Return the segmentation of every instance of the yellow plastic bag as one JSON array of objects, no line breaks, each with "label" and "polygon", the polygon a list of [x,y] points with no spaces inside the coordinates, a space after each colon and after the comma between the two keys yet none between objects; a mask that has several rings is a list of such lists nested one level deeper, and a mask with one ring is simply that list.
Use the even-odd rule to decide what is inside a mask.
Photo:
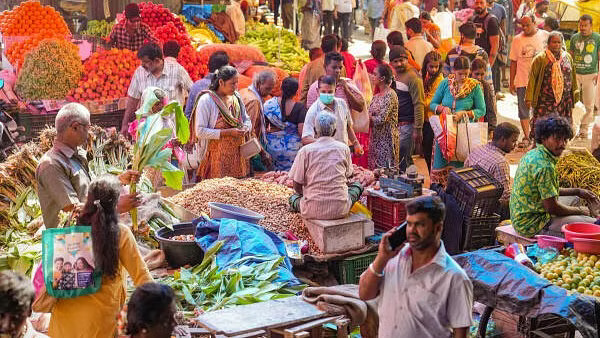
[{"label": "yellow plastic bag", "polygon": [[357,201],[354,204],[350,210],[350,213],[357,214],[364,214],[367,218],[371,219],[372,218],[372,214],[368,208],[361,203]]}]

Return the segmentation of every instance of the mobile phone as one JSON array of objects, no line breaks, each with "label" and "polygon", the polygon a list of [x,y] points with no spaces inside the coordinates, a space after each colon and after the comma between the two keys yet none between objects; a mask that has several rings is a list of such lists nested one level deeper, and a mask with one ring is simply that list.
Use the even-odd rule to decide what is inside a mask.
[{"label": "mobile phone", "polygon": [[395,231],[393,233],[389,238],[389,245],[391,250],[394,250],[407,240],[406,229],[407,223],[406,221],[401,224],[402,225],[397,226]]}]

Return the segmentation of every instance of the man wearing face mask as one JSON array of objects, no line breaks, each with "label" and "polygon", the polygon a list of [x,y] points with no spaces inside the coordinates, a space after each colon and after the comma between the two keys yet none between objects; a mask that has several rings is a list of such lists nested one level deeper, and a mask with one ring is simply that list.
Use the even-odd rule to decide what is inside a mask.
[{"label": "man wearing face mask", "polygon": [[417,153],[419,153],[421,144],[423,140],[422,130],[424,119],[424,89],[422,79],[412,68],[408,66],[408,52],[404,47],[398,46],[392,48],[389,53],[390,65],[395,69],[395,83],[393,86],[398,98],[398,125],[400,137],[400,144],[399,157],[400,170],[404,171],[407,167],[413,163],[412,158],[413,146],[417,147]]},{"label": "man wearing face mask", "polygon": [[302,143],[306,145],[316,141],[316,136],[315,125],[318,114],[324,111],[332,113],[336,118],[336,127],[337,132],[332,137],[346,145],[351,145],[353,151],[357,154],[363,154],[364,152],[356,137],[353,127],[353,123],[350,111],[345,101],[339,98],[335,97],[336,77],[329,75],[325,75],[318,80],[319,100],[312,105],[307,112],[303,128],[302,139]]},{"label": "man wearing face mask", "polygon": [[[188,93],[193,83],[187,71],[177,62],[165,61],[163,55],[162,50],[158,44],[154,43],[148,43],[138,50],[137,56],[141,61],[141,65],[136,70],[134,74],[128,90],[128,99],[122,123],[121,132],[127,134],[129,124],[133,118],[132,114],[138,107],[142,93],[146,88],[151,86],[160,88],[167,92],[169,100],[175,99],[181,91]],[[184,102],[179,103],[184,107]]]},{"label": "man wearing face mask", "polygon": [[140,10],[137,3],[129,3],[125,9],[125,19],[116,24],[113,28],[109,36],[109,41],[114,48],[123,49],[129,49],[135,51],[139,50],[146,40],[155,43],[159,43],[158,39],[154,36],[151,29],[147,24],[142,22],[140,16]]}]

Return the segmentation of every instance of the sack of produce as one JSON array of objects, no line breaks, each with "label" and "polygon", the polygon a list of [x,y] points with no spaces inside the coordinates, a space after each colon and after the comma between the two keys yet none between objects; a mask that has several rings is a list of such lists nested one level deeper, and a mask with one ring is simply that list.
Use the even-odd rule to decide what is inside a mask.
[{"label": "sack of produce", "polygon": [[261,62],[265,62],[267,61],[264,55],[261,50],[256,47],[247,45],[231,44],[212,44],[210,45],[204,45],[199,48],[198,51],[201,55],[201,58],[208,60],[213,53],[217,51],[225,51],[229,57],[231,63],[235,63],[241,61],[247,60]]},{"label": "sack of produce", "polygon": [[47,294],[56,298],[72,298],[97,292],[101,288],[102,272],[95,267],[91,231],[91,226],[71,226],[63,228],[46,229],[42,235],[42,260],[45,286]]}]

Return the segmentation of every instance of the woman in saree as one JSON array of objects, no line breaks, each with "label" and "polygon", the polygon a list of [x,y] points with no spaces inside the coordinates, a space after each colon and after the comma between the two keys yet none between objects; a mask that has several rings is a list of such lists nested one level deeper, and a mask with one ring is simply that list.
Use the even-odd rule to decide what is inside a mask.
[{"label": "woman in saree", "polygon": [[[453,73],[449,74],[447,79],[442,80],[435,93],[430,105],[430,109],[437,115],[441,115],[440,120],[443,126],[446,117],[454,116],[455,121],[461,121],[466,118],[471,122],[473,122],[484,116],[486,111],[485,101],[482,89],[479,81],[469,77],[470,71],[470,62],[468,58],[464,56],[459,56],[455,61],[453,65]],[[448,175],[450,170],[463,167],[463,162],[452,160],[452,154],[448,151],[447,146],[448,142],[439,142],[443,139],[436,135],[434,143],[433,160],[431,174],[431,183],[438,183],[445,187],[447,182]]]},{"label": "woman in saree", "polygon": [[291,167],[297,153],[302,145],[301,138],[306,111],[305,106],[301,103],[293,101],[299,86],[298,81],[294,77],[289,77],[283,80],[281,88],[282,92],[282,97],[274,97],[265,102],[264,107],[264,114],[267,121],[268,129],[266,135],[266,150],[272,158],[275,170],[282,171],[288,171]]},{"label": "woman in saree", "polygon": [[216,71],[208,90],[201,92],[197,100],[195,108],[190,119],[191,133],[191,142],[198,142],[198,154],[200,161],[197,174],[198,180],[214,178],[231,177],[240,178],[249,175],[249,161],[242,157],[240,151],[240,146],[246,142],[252,126],[241,98],[237,92],[238,74],[237,70],[230,66],[225,66]]}]

